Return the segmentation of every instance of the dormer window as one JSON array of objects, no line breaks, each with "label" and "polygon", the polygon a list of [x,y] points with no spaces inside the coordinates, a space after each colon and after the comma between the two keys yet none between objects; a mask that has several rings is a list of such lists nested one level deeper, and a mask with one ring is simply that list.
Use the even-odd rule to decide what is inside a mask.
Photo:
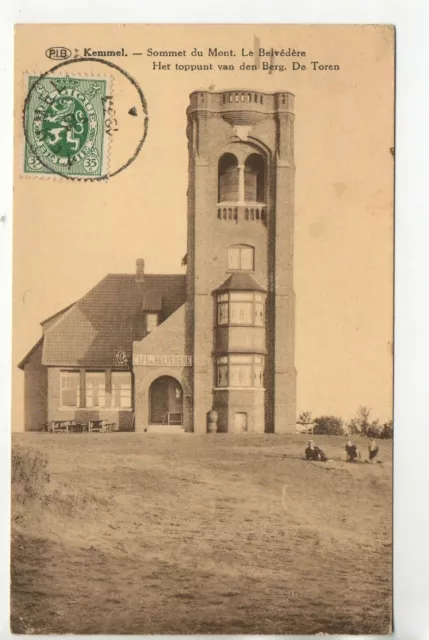
[{"label": "dormer window", "polygon": [[154,331],[157,327],[159,323],[159,314],[157,313],[147,313],[146,316],[146,329],[147,333]]},{"label": "dormer window", "polygon": [[158,291],[149,290],[144,292],[142,303],[142,307],[144,314],[144,320],[146,333],[150,333],[156,329],[160,322],[162,311],[162,298]]}]

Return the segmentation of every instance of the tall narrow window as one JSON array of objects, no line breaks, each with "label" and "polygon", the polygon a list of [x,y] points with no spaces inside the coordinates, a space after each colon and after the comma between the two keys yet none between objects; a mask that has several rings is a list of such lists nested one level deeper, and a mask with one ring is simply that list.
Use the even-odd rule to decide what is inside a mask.
[{"label": "tall narrow window", "polygon": [[234,245],[229,247],[228,254],[228,269],[237,271],[241,270],[250,271],[254,271],[254,247],[247,245]]},{"label": "tall narrow window", "polygon": [[222,294],[218,296],[218,324],[223,325],[228,324],[228,294]]},{"label": "tall narrow window", "polygon": [[80,406],[80,373],[71,371],[60,371],[60,407],[74,407],[76,408]]},{"label": "tall narrow window", "polygon": [[86,407],[98,407],[100,408],[105,407],[105,389],[106,385],[105,380],[105,372],[86,372]]},{"label": "tall narrow window", "polygon": [[263,387],[263,381],[264,361],[263,356],[254,356],[254,383],[253,383],[255,387]]},{"label": "tall narrow window", "polygon": [[247,157],[245,164],[244,178],[245,186],[245,202],[253,202],[264,203],[266,199],[265,196],[265,163],[263,158],[259,154],[253,153]]},{"label": "tall narrow window", "polygon": [[224,387],[228,386],[228,356],[218,357],[217,364],[217,387]]},{"label": "tall narrow window", "polygon": [[230,324],[240,324],[253,325],[253,292],[248,293],[246,292],[231,292],[230,313]]},{"label": "tall narrow window", "polygon": [[247,356],[233,355],[229,355],[229,385],[232,387],[252,387],[252,361],[253,357],[251,355]]},{"label": "tall narrow window", "polygon": [[112,408],[131,408],[132,404],[131,389],[131,372],[112,372]]},{"label": "tall narrow window", "polygon": [[254,317],[254,322],[255,326],[264,326],[265,322],[264,317],[264,310],[265,306],[264,302],[264,298],[261,294],[255,293]]},{"label": "tall narrow window", "polygon": [[149,333],[156,329],[158,325],[158,314],[156,313],[147,313],[146,316],[146,329],[148,333]]},{"label": "tall narrow window", "polygon": [[218,202],[237,202],[238,198],[238,162],[236,157],[230,153],[226,153],[219,159],[218,168]]}]

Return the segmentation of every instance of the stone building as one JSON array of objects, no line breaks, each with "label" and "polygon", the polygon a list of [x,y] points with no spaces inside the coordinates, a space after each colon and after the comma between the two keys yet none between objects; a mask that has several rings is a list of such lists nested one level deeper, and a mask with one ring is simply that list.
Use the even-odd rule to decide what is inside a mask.
[{"label": "stone building", "polygon": [[42,323],[43,336],[19,365],[25,371],[25,430],[39,430],[45,422],[70,419],[80,421],[107,417],[120,430],[150,431],[157,424],[161,429],[181,426],[185,431],[206,432],[208,411],[217,411],[219,432],[295,432],[296,374],[294,364],[295,320],[295,297],[293,287],[294,187],[293,95],[285,92],[272,94],[240,90],[219,92],[200,91],[192,93],[186,116],[189,158],[187,275],[146,275],[143,260],[137,260],[135,275],[108,275],[81,299]]}]

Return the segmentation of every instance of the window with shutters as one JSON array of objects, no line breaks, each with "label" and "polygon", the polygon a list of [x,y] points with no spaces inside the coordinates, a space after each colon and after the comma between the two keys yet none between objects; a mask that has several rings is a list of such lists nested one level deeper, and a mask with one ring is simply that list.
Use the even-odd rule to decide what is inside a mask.
[{"label": "window with shutters", "polygon": [[229,247],[228,254],[228,270],[233,271],[254,271],[254,247],[247,245],[234,245]]}]

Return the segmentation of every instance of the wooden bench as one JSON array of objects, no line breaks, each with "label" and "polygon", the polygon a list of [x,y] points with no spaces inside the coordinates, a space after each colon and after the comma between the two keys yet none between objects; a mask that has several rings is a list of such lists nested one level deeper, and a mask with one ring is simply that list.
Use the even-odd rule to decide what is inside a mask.
[{"label": "wooden bench", "polygon": [[183,419],[183,414],[180,412],[168,412],[167,415],[167,424],[170,425],[182,425]]},{"label": "wooden bench", "polygon": [[116,423],[110,423],[105,419],[98,419],[96,420],[91,420],[88,422],[82,422],[74,420],[54,420],[44,424],[43,426],[43,430],[53,434],[60,433],[91,433],[95,432],[102,433],[111,432],[116,428]]},{"label": "wooden bench", "polygon": [[113,431],[116,426],[116,423],[110,423],[105,419],[98,419],[89,421],[89,433],[109,433]]},{"label": "wooden bench", "polygon": [[45,430],[53,434],[58,433],[68,433],[72,430],[76,423],[72,420],[54,420],[45,424]]}]

